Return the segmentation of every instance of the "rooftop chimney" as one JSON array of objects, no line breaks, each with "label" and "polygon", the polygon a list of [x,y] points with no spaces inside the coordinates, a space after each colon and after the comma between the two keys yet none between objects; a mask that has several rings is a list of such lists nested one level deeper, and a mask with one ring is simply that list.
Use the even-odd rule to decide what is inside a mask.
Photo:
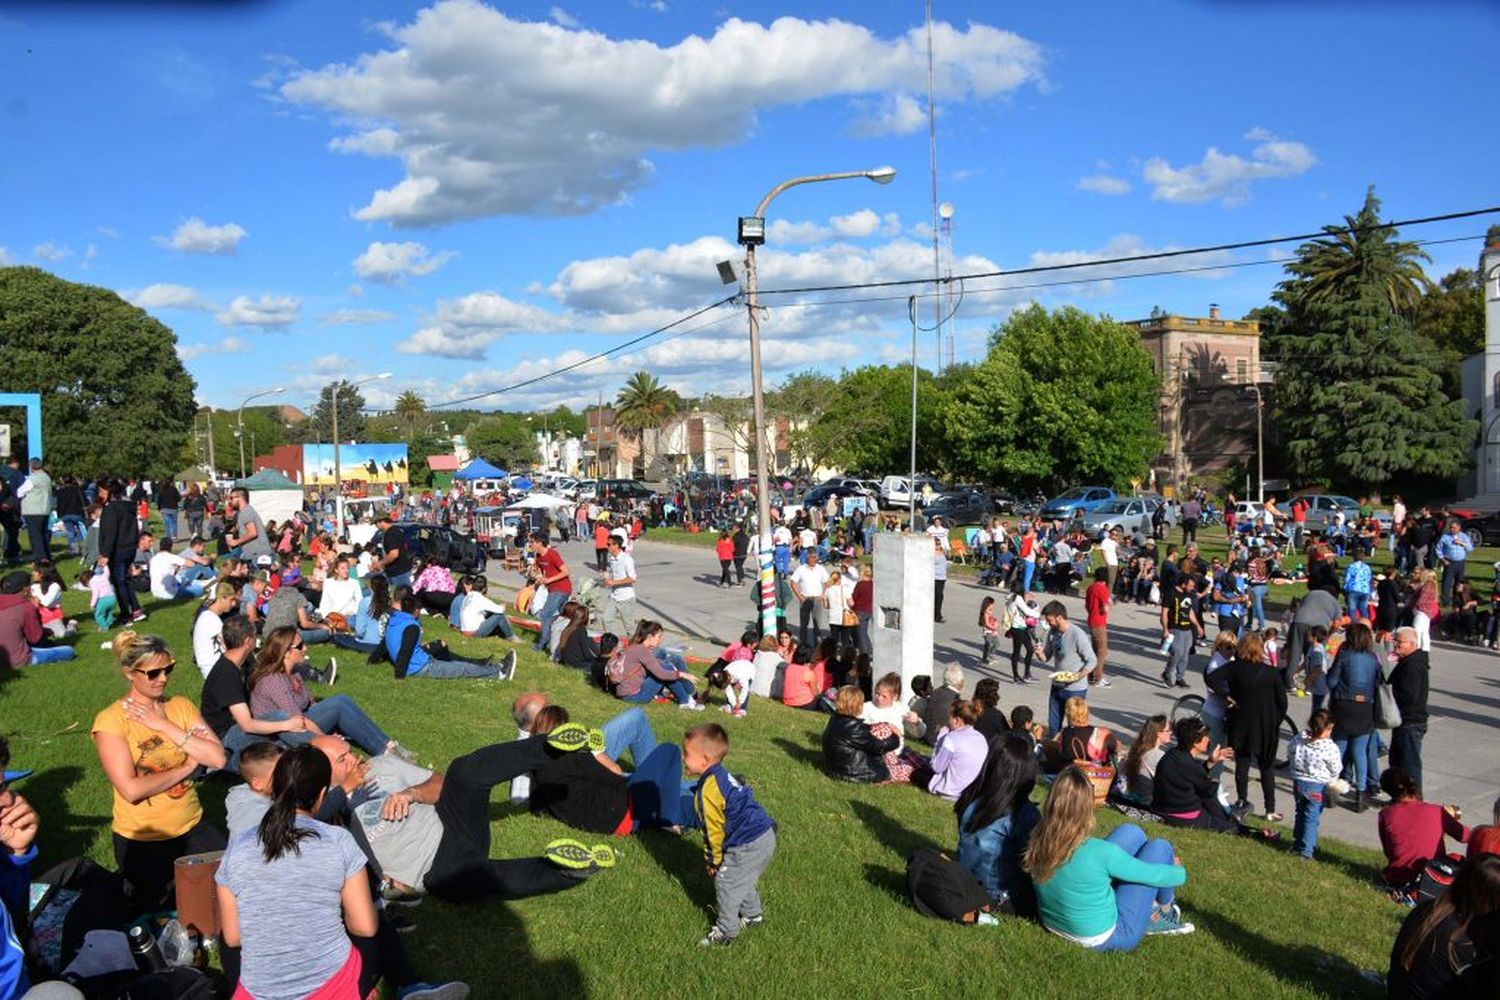
[{"label": "rooftop chimney", "polygon": [[1212,320],[1220,320],[1220,309],[1219,305],[1211,302],[1209,310],[1209,318]]}]

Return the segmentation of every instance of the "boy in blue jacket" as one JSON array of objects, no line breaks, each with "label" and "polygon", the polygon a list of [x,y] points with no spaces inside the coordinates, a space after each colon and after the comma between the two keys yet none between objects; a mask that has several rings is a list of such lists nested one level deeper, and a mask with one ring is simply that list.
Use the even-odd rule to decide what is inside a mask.
[{"label": "boy in blue jacket", "polygon": [[0,820],[0,999],[9,1000],[27,993],[30,985],[25,962],[25,955],[18,930],[26,927],[29,904],[29,865],[36,856],[34,841],[37,831],[38,818],[31,806],[8,787],[10,782],[24,777],[32,772],[3,770],[10,761],[8,742],[0,736]]},{"label": "boy in blue jacket", "polygon": [[776,825],[750,791],[722,766],[729,747],[728,733],[718,724],[703,724],[686,731],[682,746],[684,769],[700,778],[692,790],[694,807],[705,832],[705,859],[707,872],[714,881],[718,915],[716,924],[698,944],[705,946],[731,944],[743,928],[763,923],[763,908],[756,883],[773,858],[776,842]]}]

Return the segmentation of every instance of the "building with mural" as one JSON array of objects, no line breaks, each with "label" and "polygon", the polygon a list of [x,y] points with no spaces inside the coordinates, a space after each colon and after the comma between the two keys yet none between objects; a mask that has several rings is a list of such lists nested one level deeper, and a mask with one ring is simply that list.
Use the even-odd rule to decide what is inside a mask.
[{"label": "building with mural", "polygon": [[[350,443],[339,445],[340,479],[346,484],[361,484],[383,490],[390,485],[407,486],[410,480],[408,464],[408,446],[404,443]],[[254,466],[256,470],[267,468],[276,469],[293,481],[307,488],[331,487],[335,482],[334,446],[328,443],[279,446],[268,455],[255,457]]]}]

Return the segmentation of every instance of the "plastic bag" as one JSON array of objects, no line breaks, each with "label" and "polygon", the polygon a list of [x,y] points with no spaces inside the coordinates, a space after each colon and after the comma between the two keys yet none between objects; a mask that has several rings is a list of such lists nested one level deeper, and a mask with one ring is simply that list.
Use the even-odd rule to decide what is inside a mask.
[{"label": "plastic bag", "polygon": [[158,944],[165,959],[169,966],[184,967],[193,965],[196,950],[194,942],[189,934],[175,918],[164,926],[158,939]]}]

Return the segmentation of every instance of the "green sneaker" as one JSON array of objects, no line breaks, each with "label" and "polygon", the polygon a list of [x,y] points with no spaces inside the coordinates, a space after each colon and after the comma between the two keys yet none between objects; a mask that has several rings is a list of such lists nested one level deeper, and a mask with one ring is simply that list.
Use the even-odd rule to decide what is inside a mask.
[{"label": "green sneaker", "polygon": [[562,838],[553,841],[546,846],[543,853],[544,858],[560,867],[575,870],[610,868],[616,864],[616,855],[614,849],[606,844],[597,844],[591,847],[571,838]]},{"label": "green sneaker", "polygon": [[571,752],[587,748],[590,752],[597,753],[603,752],[605,748],[605,738],[600,730],[587,728],[580,724],[570,722],[559,726],[547,735],[547,740],[550,746],[560,751]]}]

